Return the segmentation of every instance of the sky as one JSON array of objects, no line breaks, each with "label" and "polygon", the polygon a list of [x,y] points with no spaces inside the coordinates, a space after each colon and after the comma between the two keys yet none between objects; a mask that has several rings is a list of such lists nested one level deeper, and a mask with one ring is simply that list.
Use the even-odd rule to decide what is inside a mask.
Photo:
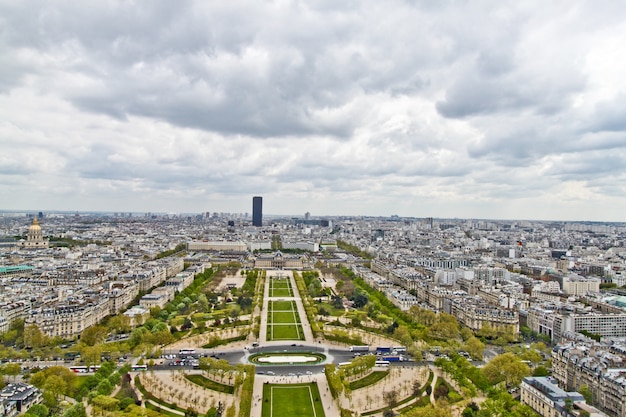
[{"label": "sky", "polygon": [[621,1],[487,1],[351,0],[108,1],[0,1],[0,209],[46,210],[252,213],[252,196],[263,195],[265,214],[351,215],[556,220],[626,221],[626,4]]}]

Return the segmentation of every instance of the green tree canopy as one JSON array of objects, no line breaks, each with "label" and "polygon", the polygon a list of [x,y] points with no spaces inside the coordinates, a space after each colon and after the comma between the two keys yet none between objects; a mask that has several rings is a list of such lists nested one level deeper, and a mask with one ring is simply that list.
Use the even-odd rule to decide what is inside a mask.
[{"label": "green tree canopy", "polygon": [[482,371],[485,377],[493,384],[504,381],[509,386],[515,386],[519,385],[524,377],[529,376],[531,372],[529,367],[516,355],[508,352],[495,357],[482,368]]},{"label": "green tree canopy", "polygon": [[80,342],[88,346],[93,346],[100,343],[104,342],[106,338],[109,330],[105,327],[100,325],[95,325],[87,328],[82,332]]}]

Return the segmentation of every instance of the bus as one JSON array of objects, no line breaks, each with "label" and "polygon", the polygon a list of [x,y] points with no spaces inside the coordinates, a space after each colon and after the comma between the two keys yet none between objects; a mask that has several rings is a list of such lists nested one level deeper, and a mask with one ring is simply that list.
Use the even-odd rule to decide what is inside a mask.
[{"label": "bus", "polygon": [[369,350],[369,346],[351,346],[349,349],[350,352],[368,352]]},{"label": "bus", "polygon": [[85,366],[71,366],[70,365],[69,370],[75,373],[88,373],[89,371],[89,367]]},{"label": "bus", "polygon": [[196,353],[196,350],[192,348],[184,348],[179,350],[179,355],[192,355]]},{"label": "bus", "polygon": [[147,365],[132,365],[132,371],[147,371]]},{"label": "bus", "polygon": [[377,361],[375,362],[375,366],[380,367],[389,367],[390,363],[389,361],[381,360],[382,361]]},{"label": "bus", "polygon": [[397,347],[393,347],[393,349],[392,350],[397,353],[405,353],[407,349],[406,348],[405,346],[399,346]]},{"label": "bus", "polygon": [[347,366],[352,364],[352,362],[340,362],[342,363],[338,363],[337,366],[338,367]]}]

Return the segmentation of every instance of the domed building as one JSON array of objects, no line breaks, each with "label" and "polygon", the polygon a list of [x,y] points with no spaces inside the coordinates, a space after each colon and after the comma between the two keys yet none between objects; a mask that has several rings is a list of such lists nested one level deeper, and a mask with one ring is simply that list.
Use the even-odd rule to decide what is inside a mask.
[{"label": "domed building", "polygon": [[38,223],[37,219],[33,218],[33,224],[29,228],[26,241],[20,241],[19,244],[20,247],[26,249],[44,249],[49,247],[49,240],[44,240],[42,230]]}]

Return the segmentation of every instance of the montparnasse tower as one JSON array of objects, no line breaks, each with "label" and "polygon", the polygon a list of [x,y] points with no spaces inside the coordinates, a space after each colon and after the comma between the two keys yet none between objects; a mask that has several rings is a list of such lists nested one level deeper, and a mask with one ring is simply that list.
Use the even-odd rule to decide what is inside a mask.
[{"label": "montparnasse tower", "polygon": [[39,225],[36,217],[35,217],[32,224],[29,228],[27,235],[27,240],[20,242],[20,247],[27,249],[44,249],[49,247],[49,241],[44,239],[41,226]]}]

